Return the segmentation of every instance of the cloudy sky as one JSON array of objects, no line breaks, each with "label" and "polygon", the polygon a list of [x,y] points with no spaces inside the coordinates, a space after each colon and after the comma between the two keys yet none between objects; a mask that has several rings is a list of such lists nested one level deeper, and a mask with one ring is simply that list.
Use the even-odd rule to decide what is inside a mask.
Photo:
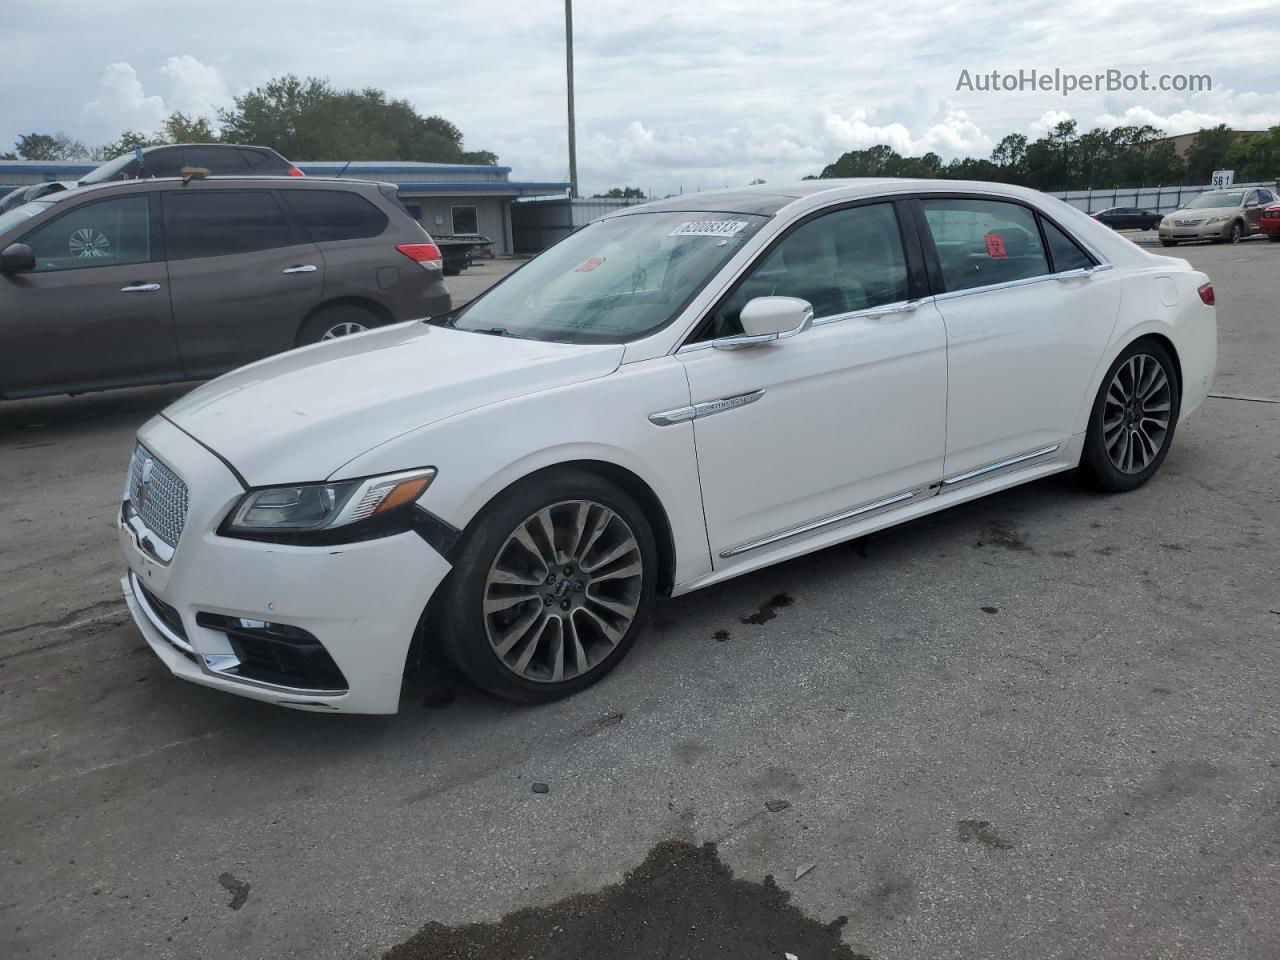
[{"label": "cloudy sky", "polygon": [[[1068,115],[1085,127],[1149,121],[1175,134],[1222,122],[1244,129],[1280,124],[1280,30],[1273,0],[1141,0],[951,0],[877,0],[703,0],[699,2],[575,0],[575,46],[580,180],[584,193],[626,183],[663,193],[814,174],[844,151],[884,142],[907,154],[985,155],[1006,132],[1036,134]],[[91,144],[114,139],[123,128],[154,129],[171,110],[212,116],[238,93],[283,73],[327,76],[338,86],[376,86],[457,123],[471,149],[491,149],[522,180],[567,178],[562,0],[490,0],[454,3],[312,0],[300,5],[224,0],[209,5],[169,0],[40,0],[22,8],[9,4],[0,67],[0,150],[21,132],[61,130]],[[1108,70],[1211,74],[1212,92],[1016,93],[956,90],[959,74],[1025,69],[1091,73]]]}]

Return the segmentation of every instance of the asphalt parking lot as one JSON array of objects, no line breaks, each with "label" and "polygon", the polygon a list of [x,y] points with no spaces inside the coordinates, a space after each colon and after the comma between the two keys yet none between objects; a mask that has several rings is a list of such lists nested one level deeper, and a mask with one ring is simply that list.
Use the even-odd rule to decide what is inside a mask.
[{"label": "asphalt parking lot", "polygon": [[[649,633],[615,674],[576,698],[532,710],[491,700],[440,670],[407,690],[398,716],[381,719],[293,713],[173,681],[130,624],[117,590],[122,570],[112,525],[134,430],[187,388],[166,387],[0,405],[0,864],[0,957],[239,957],[374,958],[422,933],[463,956],[576,958],[572,947],[465,953],[468,925],[534,907],[555,918],[580,916],[635,867],[667,862],[708,841],[737,879],[757,884],[769,875],[807,918],[838,933],[824,941],[788,918],[741,957],[1000,958],[1274,958],[1280,955],[1280,402],[1280,264],[1280,245],[1253,242],[1172,250],[1209,274],[1217,290],[1220,328],[1219,395],[1193,416],[1153,482],[1133,494],[1101,497],[1056,477],[663,604]],[[626,917],[620,936],[661,926],[669,957],[689,957],[714,937],[657,906]],[[506,263],[465,274],[454,290],[484,283]],[[712,896],[710,883],[680,889],[681,901]]]}]

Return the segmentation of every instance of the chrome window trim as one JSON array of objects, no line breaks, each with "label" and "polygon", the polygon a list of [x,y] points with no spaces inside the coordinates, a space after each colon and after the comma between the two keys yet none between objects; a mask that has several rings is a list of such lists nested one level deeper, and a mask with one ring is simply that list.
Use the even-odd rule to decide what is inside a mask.
[{"label": "chrome window trim", "polygon": [[[830,315],[813,319],[810,326],[816,327],[851,319],[873,319],[896,314],[911,314],[921,306],[936,299],[934,294],[914,300],[902,300],[854,311]],[[723,349],[726,340],[732,340],[734,345],[743,344],[743,337],[737,337],[687,343],[677,348],[676,354],[681,355],[713,348]],[[774,335],[768,335],[759,342],[776,339],[785,339],[786,337],[779,338]]]},{"label": "chrome window trim", "polygon": [[901,492],[892,496],[869,502],[837,514],[819,519],[720,551],[719,558],[726,559],[786,540],[816,532],[829,527],[882,510],[919,497],[923,493],[928,492],[930,488],[924,487]]},{"label": "chrome window trim", "polygon": [[1009,281],[935,294],[932,299],[941,302],[975,294],[1027,286],[1052,280],[1058,281],[1067,279],[1084,278],[1113,269],[1113,265],[1108,262],[1092,267],[1041,275]]},{"label": "chrome window trim", "polygon": [[943,487],[950,487],[971,480],[986,476],[997,471],[1049,455],[1059,450],[1062,444],[1053,444],[1039,449],[997,461],[949,478],[945,478],[942,482]]}]

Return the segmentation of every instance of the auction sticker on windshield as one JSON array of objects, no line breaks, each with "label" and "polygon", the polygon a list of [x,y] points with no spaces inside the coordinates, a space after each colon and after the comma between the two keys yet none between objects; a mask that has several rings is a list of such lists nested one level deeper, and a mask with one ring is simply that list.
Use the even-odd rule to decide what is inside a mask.
[{"label": "auction sticker on windshield", "polygon": [[735,235],[748,225],[748,221],[726,220],[687,221],[671,231],[670,236],[695,236],[726,237]]}]

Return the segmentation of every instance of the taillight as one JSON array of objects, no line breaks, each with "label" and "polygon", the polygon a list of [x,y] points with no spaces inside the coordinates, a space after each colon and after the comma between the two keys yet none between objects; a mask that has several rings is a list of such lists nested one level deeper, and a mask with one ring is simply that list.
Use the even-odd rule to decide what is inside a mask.
[{"label": "taillight", "polygon": [[435,243],[408,243],[398,245],[396,249],[401,253],[419,264],[426,269],[438,269],[442,267],[442,253]]},{"label": "taillight", "polygon": [[287,172],[287,175],[293,177],[305,177],[305,175],[302,171],[295,167],[290,167]]},{"label": "taillight", "polygon": [[1203,303],[1207,305],[1214,306],[1216,302],[1214,288],[1210,282],[1207,282],[1198,287],[1197,291]]}]

